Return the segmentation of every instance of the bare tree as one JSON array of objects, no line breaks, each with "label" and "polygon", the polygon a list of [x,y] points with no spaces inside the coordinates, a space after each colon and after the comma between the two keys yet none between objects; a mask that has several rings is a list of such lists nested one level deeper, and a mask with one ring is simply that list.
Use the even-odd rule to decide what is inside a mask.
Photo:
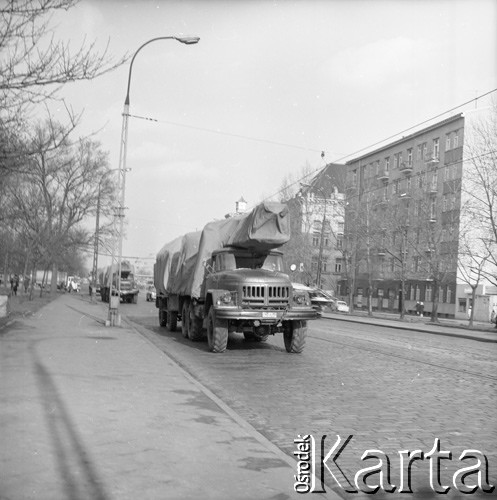
[{"label": "bare tree", "polygon": [[66,133],[62,126],[49,122],[37,126],[29,148],[37,153],[26,158],[30,166],[9,185],[8,194],[11,220],[15,221],[15,227],[18,235],[25,238],[33,263],[37,265],[52,266],[52,286],[55,292],[57,269],[58,265],[78,249],[87,247],[91,243],[92,233],[82,225],[88,216],[95,214],[98,196],[112,197],[112,184],[104,175],[108,170],[107,154],[101,150],[99,143],[84,138],[74,145],[62,142],[56,149],[52,148],[53,144],[48,138],[57,138]]},{"label": "bare tree", "polygon": [[26,110],[29,106],[55,97],[62,86],[69,82],[80,80],[91,80],[119,66],[125,59],[114,60],[109,54],[108,45],[100,54],[96,49],[96,42],[84,43],[73,50],[69,42],[57,40],[51,30],[50,23],[54,13],[68,10],[77,4],[79,0],[8,0],[0,5],[0,108],[5,112],[10,112],[10,117]]},{"label": "bare tree", "polygon": [[465,151],[465,162],[464,181],[462,186],[464,199],[464,216],[469,222],[474,238],[473,242],[478,249],[478,255],[484,256],[488,254],[488,259],[482,270],[482,277],[497,285],[497,105],[495,105],[484,113],[479,114],[472,120],[467,134],[468,138]]}]

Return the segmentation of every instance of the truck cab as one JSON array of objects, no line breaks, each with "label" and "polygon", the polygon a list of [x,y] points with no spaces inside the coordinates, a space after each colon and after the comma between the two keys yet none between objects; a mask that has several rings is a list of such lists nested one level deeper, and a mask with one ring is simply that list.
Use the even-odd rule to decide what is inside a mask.
[{"label": "truck cab", "polygon": [[268,335],[283,332],[285,336],[285,344],[293,341],[293,346],[286,348],[291,352],[299,352],[303,346],[307,327],[306,321],[318,317],[311,304],[307,291],[295,291],[287,274],[283,272],[282,252],[278,250],[264,251],[226,247],[213,252],[210,262],[206,263],[205,298],[203,314],[205,326],[207,330],[209,343],[214,343],[214,337],[219,328],[235,332],[242,332],[246,338],[261,341],[267,340]]}]

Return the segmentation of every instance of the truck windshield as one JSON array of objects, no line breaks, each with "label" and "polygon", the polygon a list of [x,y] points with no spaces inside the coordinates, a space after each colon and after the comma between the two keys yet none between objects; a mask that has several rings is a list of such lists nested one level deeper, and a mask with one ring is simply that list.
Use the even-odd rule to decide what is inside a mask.
[{"label": "truck windshield", "polygon": [[242,268],[255,269],[264,269],[274,271],[282,271],[282,260],[279,255],[265,254],[253,254],[251,255],[235,255],[236,261],[236,268],[238,269]]}]

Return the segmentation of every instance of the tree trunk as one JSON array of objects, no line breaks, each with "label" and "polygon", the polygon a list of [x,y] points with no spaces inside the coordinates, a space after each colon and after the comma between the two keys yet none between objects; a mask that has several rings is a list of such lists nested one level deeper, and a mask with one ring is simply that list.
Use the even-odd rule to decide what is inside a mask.
[{"label": "tree trunk", "polygon": [[57,287],[58,271],[58,267],[56,263],[53,263],[52,268],[52,276],[50,289],[50,293],[54,296],[57,292]]}]

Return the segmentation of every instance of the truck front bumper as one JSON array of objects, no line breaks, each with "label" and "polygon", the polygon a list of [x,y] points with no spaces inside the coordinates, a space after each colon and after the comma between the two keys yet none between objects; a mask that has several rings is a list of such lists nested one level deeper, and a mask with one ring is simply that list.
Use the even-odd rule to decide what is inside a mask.
[{"label": "truck front bumper", "polygon": [[318,319],[322,316],[315,310],[310,308],[293,308],[287,311],[281,310],[276,311],[272,310],[271,311],[255,309],[245,309],[229,307],[216,307],[215,310],[216,314],[216,318],[227,320],[252,321],[258,320],[263,324],[273,324],[282,320],[285,321],[291,321],[295,320],[304,321]]}]

